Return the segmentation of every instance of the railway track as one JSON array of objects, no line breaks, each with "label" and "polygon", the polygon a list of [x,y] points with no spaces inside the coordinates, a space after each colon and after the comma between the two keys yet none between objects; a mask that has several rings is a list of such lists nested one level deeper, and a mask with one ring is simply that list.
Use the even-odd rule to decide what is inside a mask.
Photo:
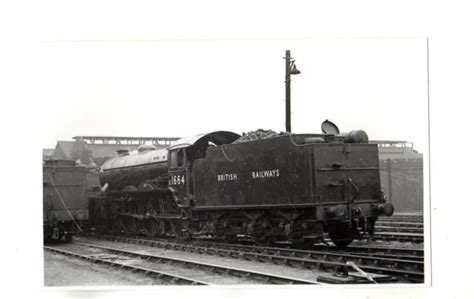
[{"label": "railway track", "polygon": [[354,254],[360,254],[369,256],[389,258],[409,260],[420,261],[424,261],[424,250],[422,249],[394,247],[374,246],[368,246],[354,245],[341,249],[335,246],[319,245],[314,245],[313,248],[318,251],[337,252],[342,252]]},{"label": "railway track", "polygon": [[419,223],[423,223],[424,218],[423,215],[413,215],[395,214],[391,216],[383,216],[379,217],[379,221],[390,222],[400,222]]},{"label": "railway track", "polygon": [[421,228],[417,227],[410,227],[404,226],[406,227],[401,226],[383,225],[376,225],[375,228],[375,232],[391,232],[404,233],[408,233],[423,234],[424,231],[422,227]]},{"label": "railway track", "polygon": [[341,249],[334,246],[320,245],[314,246],[314,250],[327,252],[334,253],[338,253],[342,252],[347,253],[354,255],[359,255],[392,259],[396,259],[409,260],[423,262],[424,260],[424,250],[422,249],[395,248],[391,247],[385,247],[363,246],[352,246]]},{"label": "railway track", "polygon": [[424,224],[420,222],[412,222],[394,221],[388,221],[382,220],[384,221],[379,220],[376,222],[376,226],[389,226],[404,227],[419,228],[423,228],[423,226]]},{"label": "railway track", "polygon": [[[254,253],[263,254],[280,258],[289,257],[301,258],[311,260],[317,262],[324,260],[331,262],[339,262],[341,261],[345,263],[349,261],[355,262],[360,268],[368,272],[389,275],[404,279],[409,278],[406,273],[411,270],[410,277],[416,280],[421,277],[414,273],[423,273],[424,269],[423,259],[419,257],[409,256],[405,255],[401,256],[390,256],[387,254],[373,254],[346,252],[345,250],[333,251],[302,250],[270,247],[262,247],[243,245],[228,244],[209,242],[203,245],[215,248],[224,249]],[[303,261],[302,267],[307,267],[312,264],[312,261]],[[291,264],[291,260],[288,262]]]},{"label": "railway track", "polygon": [[419,214],[395,214],[389,217],[383,216],[376,221],[374,238],[375,240],[420,243],[424,242],[424,228],[423,215]]},{"label": "railway track", "polygon": [[422,233],[402,233],[398,232],[389,231],[385,232],[375,232],[374,236],[371,238],[375,240],[388,241],[407,242],[418,243],[423,243],[424,241],[424,234]]},{"label": "railway track", "polygon": [[[81,250],[69,251],[51,247],[46,247],[44,249],[57,253],[88,260],[92,262],[143,273],[157,278],[173,284],[203,285],[224,284],[254,284],[258,283],[265,284],[322,284],[315,281],[306,280],[298,278],[289,277],[254,271],[188,260],[171,258],[161,255],[131,251],[110,247],[96,245],[89,243],[74,242],[72,245],[81,247],[86,247],[102,253],[88,254],[80,253]],[[156,268],[164,268],[169,269],[165,272],[156,270]]]},{"label": "railway track", "polygon": [[178,250],[195,253],[236,258],[240,259],[285,265],[307,269],[315,269],[332,273],[339,269],[347,267],[347,262],[353,262],[365,272],[396,277],[402,281],[417,282],[424,282],[424,263],[418,260],[386,257],[340,252],[316,251],[299,250],[273,247],[264,247],[234,244],[229,244],[201,241],[190,243],[173,242],[165,240],[119,237],[118,236],[94,235],[94,237],[110,241],[131,243],[166,249]]}]

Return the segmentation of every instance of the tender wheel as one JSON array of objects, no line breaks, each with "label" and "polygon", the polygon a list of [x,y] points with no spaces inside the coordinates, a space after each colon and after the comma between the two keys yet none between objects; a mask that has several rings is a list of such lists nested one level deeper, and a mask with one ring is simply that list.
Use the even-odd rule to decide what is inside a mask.
[{"label": "tender wheel", "polygon": [[220,238],[229,242],[232,242],[235,236],[233,235],[232,234],[232,226],[230,222],[225,219],[221,219],[216,223],[214,233],[215,231],[215,237]]},{"label": "tender wheel", "polygon": [[269,221],[264,218],[259,219],[261,220],[255,221],[252,225],[251,234],[255,242],[261,246],[266,246],[270,244],[270,239],[268,235],[267,234],[270,229],[271,229],[271,225]]},{"label": "tender wheel", "polygon": [[338,223],[330,225],[327,229],[329,236],[331,240],[337,247],[344,248],[348,246],[353,240],[354,238],[351,230],[348,224],[344,223]]}]

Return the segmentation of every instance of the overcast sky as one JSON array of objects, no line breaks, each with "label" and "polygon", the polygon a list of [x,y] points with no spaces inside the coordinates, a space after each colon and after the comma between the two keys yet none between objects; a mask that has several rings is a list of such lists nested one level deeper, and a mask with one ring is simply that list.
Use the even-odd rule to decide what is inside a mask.
[{"label": "overcast sky", "polygon": [[166,40],[102,42],[92,41],[42,43],[44,70],[50,86],[45,86],[48,101],[44,147],[54,147],[57,140],[68,140],[78,135],[143,136],[185,136],[219,130],[228,130],[240,133],[260,128],[285,131],[285,109],[284,60],[285,50],[289,48],[302,74],[292,76],[292,131],[296,133],[319,133],[321,121],[328,119],[336,123],[342,132],[361,128],[368,133],[370,139],[406,140],[415,142],[415,147],[422,152],[427,152],[427,99],[426,38],[416,38],[366,39],[227,40]]}]

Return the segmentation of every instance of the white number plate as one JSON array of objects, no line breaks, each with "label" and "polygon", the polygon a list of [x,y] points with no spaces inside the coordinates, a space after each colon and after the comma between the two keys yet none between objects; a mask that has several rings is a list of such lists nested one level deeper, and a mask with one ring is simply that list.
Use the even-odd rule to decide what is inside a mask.
[{"label": "white number plate", "polygon": [[185,176],[184,174],[180,175],[182,174],[178,175],[172,175],[169,180],[169,185],[184,185],[185,183]]}]

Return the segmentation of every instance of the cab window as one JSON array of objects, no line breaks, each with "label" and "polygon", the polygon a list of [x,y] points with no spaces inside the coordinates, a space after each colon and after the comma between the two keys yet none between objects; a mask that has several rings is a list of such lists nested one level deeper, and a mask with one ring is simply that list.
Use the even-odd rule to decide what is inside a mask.
[{"label": "cab window", "polygon": [[170,169],[175,169],[183,166],[184,160],[184,158],[183,149],[181,149],[177,150],[171,151],[170,156]]}]

